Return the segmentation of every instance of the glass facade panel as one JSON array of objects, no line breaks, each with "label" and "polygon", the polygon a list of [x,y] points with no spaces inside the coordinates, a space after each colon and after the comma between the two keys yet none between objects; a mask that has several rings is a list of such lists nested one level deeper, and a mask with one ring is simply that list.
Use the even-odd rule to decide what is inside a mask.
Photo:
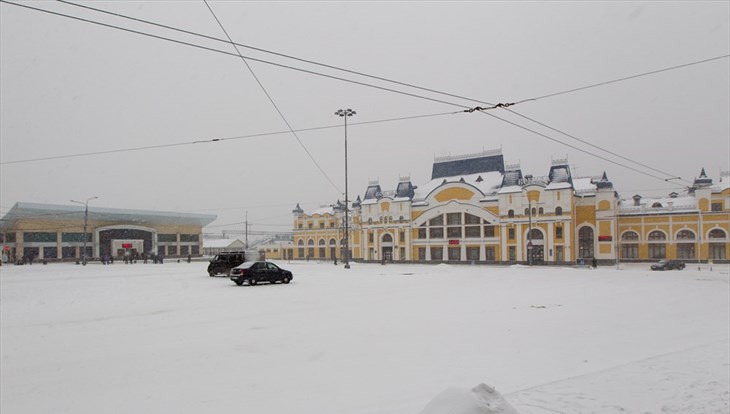
[{"label": "glass facade panel", "polygon": [[44,247],[43,250],[43,258],[48,259],[53,259],[57,258],[57,248],[55,247]]},{"label": "glass facade panel", "polygon": [[177,242],[177,235],[175,234],[158,234],[158,242]]},{"label": "glass facade panel", "polygon": [[461,259],[461,248],[459,247],[449,247],[448,250],[448,259],[451,261],[460,261]]},{"label": "glass facade panel", "polygon": [[450,238],[461,238],[461,227],[448,227],[447,230],[447,237]]},{"label": "glass facade panel", "polygon": [[198,242],[199,240],[199,235],[197,234],[181,234],[180,237],[180,241],[183,242]]},{"label": "glass facade panel", "polygon": [[491,246],[487,246],[485,249],[485,259],[489,261],[493,261],[496,260],[495,247]]},{"label": "glass facade panel", "polygon": [[199,246],[195,245],[193,246],[191,246],[191,254],[194,255],[198,255],[200,254],[199,250]]},{"label": "glass facade panel", "polygon": [[[84,241],[84,233],[62,233],[62,242],[76,242],[83,243]],[[91,233],[87,233],[86,242],[92,242],[92,235]]]},{"label": "glass facade panel", "polygon": [[461,217],[462,217],[461,213],[448,213],[447,216],[447,225],[460,225],[461,223]]},{"label": "glass facade panel", "polygon": [[418,248],[418,260],[423,261],[427,260],[426,259],[426,248],[421,248]]},{"label": "glass facade panel", "polygon": [[480,248],[478,247],[467,247],[466,250],[467,260],[472,261],[478,261],[479,259]]},{"label": "glass facade panel", "polygon": [[76,257],[76,247],[62,247],[62,258],[72,258]]},{"label": "glass facade panel", "polygon": [[57,233],[53,232],[25,232],[23,236],[24,242],[57,242]]},{"label": "glass facade panel", "polygon": [[429,230],[430,238],[433,239],[441,239],[444,237],[444,233],[443,228],[438,227],[436,228],[430,228]]},{"label": "glass facade panel", "polygon": [[441,215],[436,217],[435,217],[430,220],[429,221],[429,226],[442,226],[444,223],[443,216]]},{"label": "glass facade panel", "polygon": [[484,237],[495,237],[495,226],[490,226],[492,225],[488,226],[485,226],[484,229]]},{"label": "glass facade panel", "polygon": [[443,249],[440,247],[431,247],[430,250],[431,260],[434,261],[442,261],[443,259]]},{"label": "glass facade panel", "polygon": [[184,256],[187,256],[189,253],[189,246],[180,246],[180,254]]},{"label": "glass facade panel", "polygon": [[477,224],[481,224],[481,219],[477,216],[467,213],[465,213],[465,224],[470,225]]},{"label": "glass facade panel", "polygon": [[168,253],[166,254],[169,256],[174,256],[178,254],[178,251],[177,246],[167,246]]},{"label": "glass facade panel", "polygon": [[470,238],[479,238],[481,235],[481,227],[479,226],[469,226],[465,227],[465,237]]}]

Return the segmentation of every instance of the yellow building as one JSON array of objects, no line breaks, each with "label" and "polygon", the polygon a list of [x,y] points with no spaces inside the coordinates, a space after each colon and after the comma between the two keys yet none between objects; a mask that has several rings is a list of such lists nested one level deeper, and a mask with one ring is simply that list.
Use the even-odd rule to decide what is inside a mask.
[{"label": "yellow building", "polygon": [[91,207],[85,212],[85,207],[18,202],[9,210],[0,223],[0,240],[3,261],[14,261],[24,259],[53,260],[76,260],[80,258],[104,258],[155,254],[170,257],[200,256],[202,252],[202,228],[216,219],[216,215]]},{"label": "yellow building", "polygon": [[[506,165],[500,150],[460,156],[435,158],[431,180],[419,186],[413,185],[409,177],[401,177],[394,190],[383,190],[377,181],[370,182],[362,199],[358,198],[352,205],[350,247],[353,260],[383,261],[513,263],[563,264],[595,259],[602,263],[667,259],[727,261],[730,256],[728,237],[730,230],[730,188],[727,174],[723,174],[720,183],[714,184],[703,171],[685,196],[671,194],[667,198],[647,200],[637,196],[631,200],[621,200],[606,175],[591,177],[573,177],[567,160],[554,160],[546,176],[524,175],[519,165]],[[338,203],[307,215],[298,205],[294,212],[294,257],[327,260],[343,256],[337,245],[343,236],[344,204]]]}]

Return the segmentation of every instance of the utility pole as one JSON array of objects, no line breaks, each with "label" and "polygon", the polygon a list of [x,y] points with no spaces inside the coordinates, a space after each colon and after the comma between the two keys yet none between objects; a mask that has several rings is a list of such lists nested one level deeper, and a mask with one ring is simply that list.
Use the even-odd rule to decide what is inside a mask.
[{"label": "utility pole", "polygon": [[347,118],[355,115],[357,113],[350,108],[346,109],[341,109],[336,111],[334,114],[344,118],[344,146],[345,154],[344,152],[345,170],[345,250],[344,259],[345,263],[344,268],[348,269],[350,268],[349,261],[349,221],[348,214],[349,210],[348,187],[347,140]]},{"label": "utility pole", "polygon": [[248,237],[248,225],[248,211],[246,211],[245,216],[245,240],[246,248],[250,247],[249,246]]},{"label": "utility pole", "polygon": [[77,201],[73,200],[69,200],[72,202],[86,206],[85,207],[84,221],[83,234],[83,249],[81,253],[81,263],[85,266],[87,262],[86,258],[87,242],[88,238],[87,236],[88,214],[88,204],[90,200],[96,199],[99,197],[93,197],[89,198],[84,202]]},{"label": "utility pole", "polygon": [[528,259],[528,265],[532,266],[532,251],[533,247],[532,240],[532,231],[531,233],[532,227],[531,229],[532,219],[531,202],[532,201],[528,200],[528,243],[527,247]]}]

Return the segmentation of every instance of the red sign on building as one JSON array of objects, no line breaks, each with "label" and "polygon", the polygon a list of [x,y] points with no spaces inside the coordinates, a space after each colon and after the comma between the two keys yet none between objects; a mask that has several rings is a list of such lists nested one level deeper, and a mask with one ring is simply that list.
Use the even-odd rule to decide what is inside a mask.
[{"label": "red sign on building", "polygon": [[126,249],[130,249],[134,246],[130,243],[122,243],[122,248]]},{"label": "red sign on building", "polygon": [[459,240],[449,240],[448,243],[450,245],[459,245]]},{"label": "red sign on building", "polygon": [[599,234],[598,241],[612,241],[612,236],[600,236]]}]

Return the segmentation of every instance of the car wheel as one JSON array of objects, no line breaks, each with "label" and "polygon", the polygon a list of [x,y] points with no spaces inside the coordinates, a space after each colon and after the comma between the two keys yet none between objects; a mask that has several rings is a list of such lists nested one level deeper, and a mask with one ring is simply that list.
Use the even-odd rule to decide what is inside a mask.
[{"label": "car wheel", "polygon": [[242,280],[235,280],[234,283],[235,281],[236,285],[240,286],[244,283],[243,282]]},{"label": "car wheel", "polygon": [[282,280],[282,281],[284,284],[288,284],[290,282],[290,278],[287,276],[285,276]]},{"label": "car wheel", "polygon": [[213,277],[217,274],[214,272],[209,272],[209,276],[212,277]]},{"label": "car wheel", "polygon": [[249,279],[248,282],[249,285],[252,286],[256,285],[257,283],[256,279]]}]

